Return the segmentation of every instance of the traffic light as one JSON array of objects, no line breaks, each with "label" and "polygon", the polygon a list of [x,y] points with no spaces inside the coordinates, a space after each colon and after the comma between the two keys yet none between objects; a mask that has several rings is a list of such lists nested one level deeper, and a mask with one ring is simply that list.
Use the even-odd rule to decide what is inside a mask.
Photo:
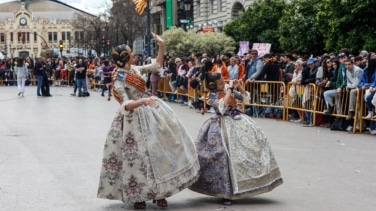
[{"label": "traffic light", "polygon": [[106,36],[104,35],[103,34],[101,38],[102,42],[102,47],[105,48],[106,44]]},{"label": "traffic light", "polygon": [[64,47],[63,45],[63,41],[61,40],[60,39],[59,44],[60,52],[62,52]]},{"label": "traffic light", "polygon": [[192,21],[191,22],[191,18],[188,18],[187,21],[187,25],[190,26]]}]

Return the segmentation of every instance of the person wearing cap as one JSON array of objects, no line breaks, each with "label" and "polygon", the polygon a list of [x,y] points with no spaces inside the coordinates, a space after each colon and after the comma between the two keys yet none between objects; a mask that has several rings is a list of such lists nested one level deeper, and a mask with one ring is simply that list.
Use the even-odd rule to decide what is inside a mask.
[{"label": "person wearing cap", "polygon": [[[314,58],[310,58],[307,62],[307,67],[303,69],[302,74],[302,80],[301,84],[304,85],[304,92],[303,96],[302,103],[303,108],[308,109],[312,109],[312,105],[311,100],[312,102],[311,96],[313,91],[311,86],[308,85],[311,83],[315,83],[316,77],[317,69],[315,65],[316,61]],[[309,126],[312,126],[312,112],[305,112],[305,116],[306,122],[302,123]]]}]

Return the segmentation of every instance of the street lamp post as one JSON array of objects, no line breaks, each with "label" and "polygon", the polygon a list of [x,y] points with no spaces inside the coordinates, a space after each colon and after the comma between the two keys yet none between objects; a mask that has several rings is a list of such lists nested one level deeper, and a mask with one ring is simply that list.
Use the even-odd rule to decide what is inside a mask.
[{"label": "street lamp post", "polygon": [[191,24],[192,19],[191,14],[190,15],[192,1],[190,0],[185,0],[183,1],[184,3],[185,17],[187,21],[186,28],[189,29]]},{"label": "street lamp post", "polygon": [[34,48],[34,56],[35,56],[34,58],[35,60],[38,56],[37,57],[38,49],[36,48]]},{"label": "street lamp post", "polygon": [[11,53],[11,59],[13,59],[13,55],[15,50],[15,48],[12,48],[10,49]]},{"label": "street lamp post", "polygon": [[146,30],[145,41],[146,49],[149,55],[151,54],[151,45],[150,47],[151,41],[150,43],[151,39],[151,25],[150,21],[151,23],[150,16],[150,0],[147,0],[146,14],[147,18],[147,25]]}]

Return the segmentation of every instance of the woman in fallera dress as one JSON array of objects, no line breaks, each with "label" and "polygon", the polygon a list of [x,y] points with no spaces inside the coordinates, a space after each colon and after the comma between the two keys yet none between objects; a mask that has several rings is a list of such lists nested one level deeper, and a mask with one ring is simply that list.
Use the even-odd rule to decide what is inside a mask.
[{"label": "woman in fallera dress", "polygon": [[220,73],[208,73],[206,77],[207,88],[209,89],[209,93],[207,97],[207,104],[215,108],[216,114],[204,122],[199,132],[196,142],[201,171],[200,176],[197,182],[192,185],[190,189],[199,193],[222,198],[224,205],[231,205],[233,200],[264,193],[270,191],[276,187],[283,183],[279,169],[266,137],[261,128],[248,116],[241,113],[237,110],[237,104],[236,99],[240,101],[248,99],[248,94],[241,85],[240,81],[236,80],[230,81],[226,85]]},{"label": "woman in fallera dress", "polygon": [[108,199],[123,201],[128,207],[132,206],[136,209],[145,209],[146,205],[145,201],[152,200],[158,207],[167,207],[166,198],[175,194],[194,183],[198,177],[199,166],[195,146],[193,141],[172,109],[160,99],[147,93],[146,84],[141,75],[147,73],[157,72],[162,69],[164,48],[164,42],[159,36],[152,33],[153,38],[159,45],[158,55],[155,63],[142,66],[133,66],[134,55],[128,45],[121,45],[112,50],[112,57],[117,66],[113,79],[113,95],[120,104],[120,108],[116,113],[107,136],[105,144],[98,193],[98,197]]}]

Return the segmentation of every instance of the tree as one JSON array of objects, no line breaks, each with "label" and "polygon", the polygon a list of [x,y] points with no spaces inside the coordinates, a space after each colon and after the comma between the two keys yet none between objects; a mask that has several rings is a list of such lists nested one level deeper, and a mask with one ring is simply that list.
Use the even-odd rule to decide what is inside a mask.
[{"label": "tree", "polygon": [[235,41],[230,37],[222,33],[213,32],[203,33],[196,33],[193,29],[186,32],[181,28],[172,27],[163,33],[162,37],[165,41],[166,51],[169,55],[174,56],[185,56],[189,54],[194,50],[199,52],[206,53],[209,55],[213,55],[217,52],[229,52],[235,50]]},{"label": "tree", "polygon": [[[363,49],[374,50],[376,45],[376,35],[375,31],[376,27],[376,19],[374,18],[376,5],[376,1],[364,0],[366,1],[348,0],[321,0],[318,5],[319,11],[317,14],[317,19],[320,24],[326,22],[326,32],[324,35],[325,41],[325,49],[331,51],[337,51],[342,48],[346,47],[356,54],[358,51]],[[321,29],[323,33],[325,29]]]},{"label": "tree", "polygon": [[297,50],[303,53],[312,53],[317,54],[322,53],[324,46],[324,39],[322,31],[323,26],[320,26],[320,22],[316,21],[316,15],[319,10],[317,4],[322,0],[293,0],[286,8],[283,12],[283,14],[279,22],[279,32],[280,36],[279,41],[281,45],[281,48],[283,51],[290,52],[293,50]]},{"label": "tree", "polygon": [[[87,47],[87,49],[95,49],[98,53],[102,52],[101,45],[101,40],[103,21],[101,20],[101,16],[90,16],[81,14],[77,14],[77,19],[72,23],[73,29],[74,27],[74,32],[83,32],[83,37],[79,39],[76,37],[74,37],[74,42],[77,46],[79,45],[82,47]],[[73,43],[73,40],[70,41]]]},{"label": "tree", "polygon": [[254,3],[243,13],[241,13],[239,17],[233,20],[229,23],[225,25],[224,30],[225,33],[233,38],[236,42],[243,41],[248,41],[251,43],[272,43],[271,50],[279,53],[280,49],[278,28],[279,24],[279,20],[282,15],[282,12],[285,7],[285,2],[282,0],[269,0],[265,1],[259,0]]},{"label": "tree", "polygon": [[146,19],[145,15],[138,15],[135,10],[135,6],[132,0],[125,0],[123,1],[113,1],[113,5],[109,12],[110,18],[109,16],[110,23],[113,33],[111,33],[111,38],[116,45],[124,43],[132,45],[134,40],[139,37],[143,37],[146,32]]}]

